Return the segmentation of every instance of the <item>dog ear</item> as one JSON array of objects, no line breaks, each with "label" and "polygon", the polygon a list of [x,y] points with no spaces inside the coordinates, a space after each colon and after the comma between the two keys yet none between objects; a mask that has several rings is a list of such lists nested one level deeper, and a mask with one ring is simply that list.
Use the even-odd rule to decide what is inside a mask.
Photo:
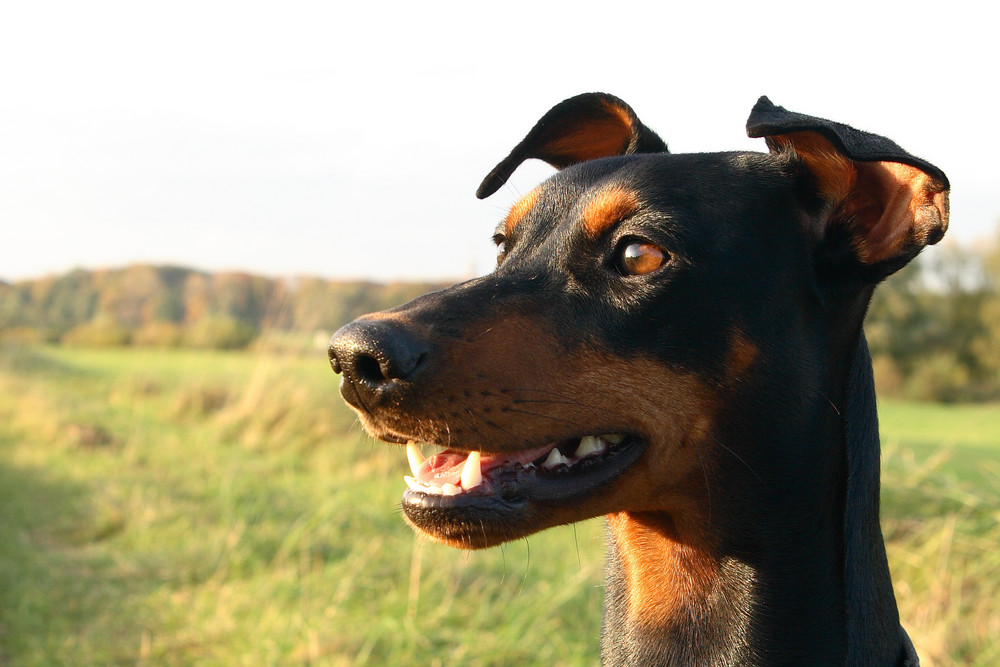
[{"label": "dog ear", "polygon": [[485,178],[476,193],[481,200],[494,193],[504,184],[523,161],[530,158],[540,159],[559,169],[591,159],[626,154],[667,152],[667,145],[651,130],[642,124],[632,109],[622,100],[606,93],[587,93],[563,101],[548,111],[504,160],[499,163]]},{"label": "dog ear", "polygon": [[949,212],[948,196],[949,182],[943,171],[931,164],[906,152],[891,140],[837,123],[788,111],[762,96],[752,111],[747,123],[749,137],[765,137],[772,153],[793,153],[812,174],[819,194],[829,209],[816,233],[823,239],[846,238],[852,255],[871,270],[875,279],[880,280],[900,268],[917,255],[924,246],[939,242],[947,228]]}]

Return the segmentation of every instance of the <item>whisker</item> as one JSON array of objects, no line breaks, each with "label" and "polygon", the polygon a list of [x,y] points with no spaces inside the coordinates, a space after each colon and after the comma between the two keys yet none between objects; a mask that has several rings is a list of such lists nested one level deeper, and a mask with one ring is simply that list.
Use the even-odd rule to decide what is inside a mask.
[{"label": "whisker", "polygon": [[740,461],[761,483],[767,485],[766,483],[746,461],[733,450],[724,444],[716,437],[712,435],[712,439],[721,447],[727,451]]},{"label": "whisker", "polygon": [[550,420],[551,421],[566,423],[574,423],[574,421],[572,420],[545,414],[533,412],[525,410],[521,410],[514,408],[505,408],[504,411],[532,416]]},{"label": "whisker", "polygon": [[524,574],[522,578],[518,592],[519,597],[522,593],[528,577],[531,559],[531,554],[530,543],[527,536],[523,538],[527,549],[527,558],[526,558]]},{"label": "whisker", "polygon": [[470,408],[466,408],[467,414],[482,425],[476,426],[467,420],[467,422],[471,428],[480,431],[486,428],[492,428],[502,432],[515,441],[519,439],[516,434],[497,424],[489,421],[484,417],[474,412]]},{"label": "whisker", "polygon": [[696,441],[694,443],[696,453],[698,457],[702,468],[706,486],[708,509],[708,519],[711,523],[712,509],[712,502],[711,485],[704,459],[702,455],[700,442]]},{"label": "whisker", "polygon": [[524,403],[542,403],[555,404],[574,405],[584,407],[593,407],[576,401],[571,400],[549,399],[512,399],[512,403],[516,405]]}]

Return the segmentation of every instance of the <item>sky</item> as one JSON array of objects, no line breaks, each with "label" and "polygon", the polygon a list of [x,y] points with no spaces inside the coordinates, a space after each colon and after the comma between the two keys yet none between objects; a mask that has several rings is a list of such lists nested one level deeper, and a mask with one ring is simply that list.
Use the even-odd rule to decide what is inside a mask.
[{"label": "sky", "polygon": [[784,107],[882,134],[945,170],[952,183],[951,241],[974,245],[994,237],[1000,221],[998,102],[994,21],[968,3],[832,3],[550,2],[271,2],[32,1],[0,4],[0,279],[17,280],[70,270],[154,263],[282,276],[307,275],[349,279],[456,279],[487,272],[494,262],[493,229],[513,202],[554,170],[543,164],[525,164],[502,191],[482,202],[473,195],[482,178],[554,103],[581,92],[604,91],[620,96],[677,152],[766,149],[762,141],[745,138],[745,120],[762,93]]}]

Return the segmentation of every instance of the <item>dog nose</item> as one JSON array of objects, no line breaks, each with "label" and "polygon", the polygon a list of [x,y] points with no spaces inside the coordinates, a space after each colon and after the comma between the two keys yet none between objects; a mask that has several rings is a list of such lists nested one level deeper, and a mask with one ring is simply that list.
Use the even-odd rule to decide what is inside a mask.
[{"label": "dog nose", "polygon": [[335,372],[343,374],[341,393],[350,404],[359,408],[371,408],[385,401],[402,385],[402,381],[412,378],[427,357],[427,350],[417,337],[395,322],[380,320],[360,320],[345,325],[334,334],[329,344],[329,355],[332,368]]}]

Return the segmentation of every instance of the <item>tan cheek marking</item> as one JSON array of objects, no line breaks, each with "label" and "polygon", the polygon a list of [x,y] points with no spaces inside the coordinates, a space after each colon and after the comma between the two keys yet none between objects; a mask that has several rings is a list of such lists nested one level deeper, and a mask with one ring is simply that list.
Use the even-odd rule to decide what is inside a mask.
[{"label": "tan cheek marking", "polygon": [[[606,429],[631,430],[651,439],[651,452],[634,472],[644,478],[644,484],[622,488],[630,509],[658,509],[670,487],[693,480],[692,487],[673,494],[687,497],[705,493],[703,472],[699,458],[710,455],[705,442],[720,401],[715,392],[695,376],[668,367],[656,359],[641,356],[625,358],[585,347],[570,349],[547,328],[543,315],[512,315],[469,322],[463,335],[443,345],[436,390],[421,396],[423,420],[453,408],[447,394],[457,392],[457,399],[476,412],[490,400],[490,420],[499,424],[497,429],[487,428],[481,419],[471,419],[460,434],[455,431],[464,424],[457,422],[450,425],[450,437],[476,438],[467,444],[502,451],[526,448],[571,435],[614,432]],[[510,432],[517,433],[519,441],[511,441]]]},{"label": "tan cheek marking", "polygon": [[[699,544],[709,537],[697,535],[709,524],[705,468],[713,454],[712,424],[720,402],[714,390],[694,375],[676,370],[651,357],[622,358],[602,351],[580,347],[570,349],[548,329],[543,315],[509,315],[469,322],[464,333],[444,345],[435,390],[424,393],[409,409],[407,433],[417,439],[491,451],[517,451],[588,433],[634,432],[650,440],[647,450],[625,475],[577,503],[531,516],[531,532],[617,511],[669,512],[679,532]],[[447,542],[450,536],[439,534],[432,537]]]},{"label": "tan cheek marking", "polygon": [[595,239],[612,226],[623,219],[635,213],[638,208],[638,199],[636,193],[621,187],[612,187],[598,193],[585,207],[582,216],[582,226],[586,234]]},{"label": "tan cheek marking", "polygon": [[540,196],[540,188],[535,188],[513,205],[506,218],[505,225],[505,232],[509,237],[516,227],[536,204]]}]

